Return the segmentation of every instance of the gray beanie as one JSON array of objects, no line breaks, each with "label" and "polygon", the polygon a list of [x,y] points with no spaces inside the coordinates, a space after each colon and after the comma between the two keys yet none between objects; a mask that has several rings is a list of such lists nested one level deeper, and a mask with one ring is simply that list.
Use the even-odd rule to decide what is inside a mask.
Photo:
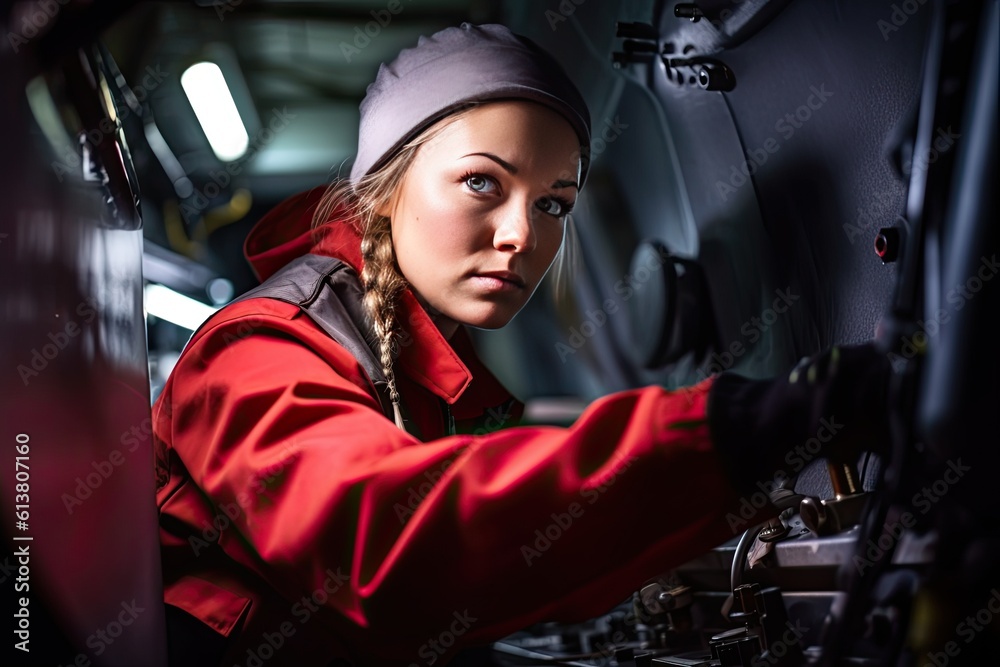
[{"label": "gray beanie", "polygon": [[516,35],[504,26],[493,24],[478,26],[463,22],[460,27],[450,27],[427,37],[420,37],[416,47],[403,50],[393,62],[381,65],[375,80],[368,88],[360,107],[359,146],[350,176],[355,180],[380,168],[406,143],[439,120],[473,102],[512,99],[523,99],[543,104],[565,117],[579,137],[581,149],[581,187],[589,166],[590,118],[584,99],[560,66],[550,55],[526,38]]}]

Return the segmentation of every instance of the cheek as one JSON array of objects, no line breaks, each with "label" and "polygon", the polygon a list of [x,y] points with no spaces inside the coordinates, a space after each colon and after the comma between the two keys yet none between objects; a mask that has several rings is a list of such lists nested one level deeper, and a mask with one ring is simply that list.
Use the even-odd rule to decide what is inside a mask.
[{"label": "cheek", "polygon": [[477,230],[482,226],[476,224],[475,216],[467,208],[463,207],[461,201],[444,197],[428,197],[408,218],[409,227],[408,232],[411,238],[422,246],[443,255],[452,256],[472,251],[475,247]]},{"label": "cheek", "polygon": [[427,196],[427,190],[418,183],[404,188],[403,192],[393,213],[392,232],[397,253],[406,255],[415,250],[423,252],[433,238],[434,228],[440,220],[440,207],[433,196]]},{"label": "cheek", "polygon": [[456,262],[469,255],[474,247],[473,228],[467,216],[457,207],[439,199],[427,197],[418,202],[411,200],[416,205],[397,212],[397,221],[393,230],[393,240],[399,265],[411,283],[420,284],[436,276],[441,277],[448,273],[448,268],[459,266]]}]

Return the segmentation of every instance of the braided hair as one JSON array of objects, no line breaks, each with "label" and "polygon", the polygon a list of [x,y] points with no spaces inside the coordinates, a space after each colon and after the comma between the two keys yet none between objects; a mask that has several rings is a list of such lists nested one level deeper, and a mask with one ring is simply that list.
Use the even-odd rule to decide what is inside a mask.
[{"label": "braided hair", "polygon": [[[471,106],[447,117],[429,128],[398,150],[384,166],[354,182],[343,180],[332,183],[321,199],[314,215],[312,225],[317,236],[321,236],[324,225],[333,224],[353,224],[361,235],[361,253],[364,264],[360,277],[364,292],[363,305],[378,344],[379,357],[393,407],[396,425],[404,431],[400,399],[393,367],[399,333],[396,308],[399,297],[408,284],[398,269],[392,241],[391,218],[381,213],[392,203],[393,197],[421,146],[440,134],[448,126],[471,111]],[[334,219],[330,218],[338,207],[343,207],[347,215]]]}]

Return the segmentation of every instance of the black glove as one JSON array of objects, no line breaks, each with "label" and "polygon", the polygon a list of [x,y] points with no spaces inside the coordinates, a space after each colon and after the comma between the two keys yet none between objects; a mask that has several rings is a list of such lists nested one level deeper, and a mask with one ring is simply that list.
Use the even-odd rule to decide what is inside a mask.
[{"label": "black glove", "polygon": [[819,457],[835,458],[842,461],[856,461],[862,451],[886,452],[888,447],[887,387],[891,369],[888,358],[871,344],[856,346],[840,346],[802,360],[787,376],[764,380],[753,380],[731,373],[723,373],[715,379],[708,396],[708,420],[713,442],[738,489],[751,493],[758,489],[757,482],[773,479],[777,472],[791,478],[809,461]]}]

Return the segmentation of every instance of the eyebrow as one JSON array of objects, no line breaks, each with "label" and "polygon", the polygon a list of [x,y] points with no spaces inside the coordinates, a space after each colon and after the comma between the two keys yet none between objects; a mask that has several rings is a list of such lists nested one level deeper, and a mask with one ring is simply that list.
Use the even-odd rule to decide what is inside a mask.
[{"label": "eyebrow", "polygon": [[498,164],[508,172],[512,174],[517,174],[518,168],[494,154],[486,152],[478,152],[465,155],[462,157],[478,156],[482,156],[492,160]]},{"label": "eyebrow", "polygon": [[[485,157],[495,162],[511,174],[518,174],[518,168],[494,154],[486,152],[475,152],[461,157],[480,156]],[[563,180],[558,180],[553,183],[551,187],[558,189],[571,187],[579,189],[578,185],[575,181]]]}]

